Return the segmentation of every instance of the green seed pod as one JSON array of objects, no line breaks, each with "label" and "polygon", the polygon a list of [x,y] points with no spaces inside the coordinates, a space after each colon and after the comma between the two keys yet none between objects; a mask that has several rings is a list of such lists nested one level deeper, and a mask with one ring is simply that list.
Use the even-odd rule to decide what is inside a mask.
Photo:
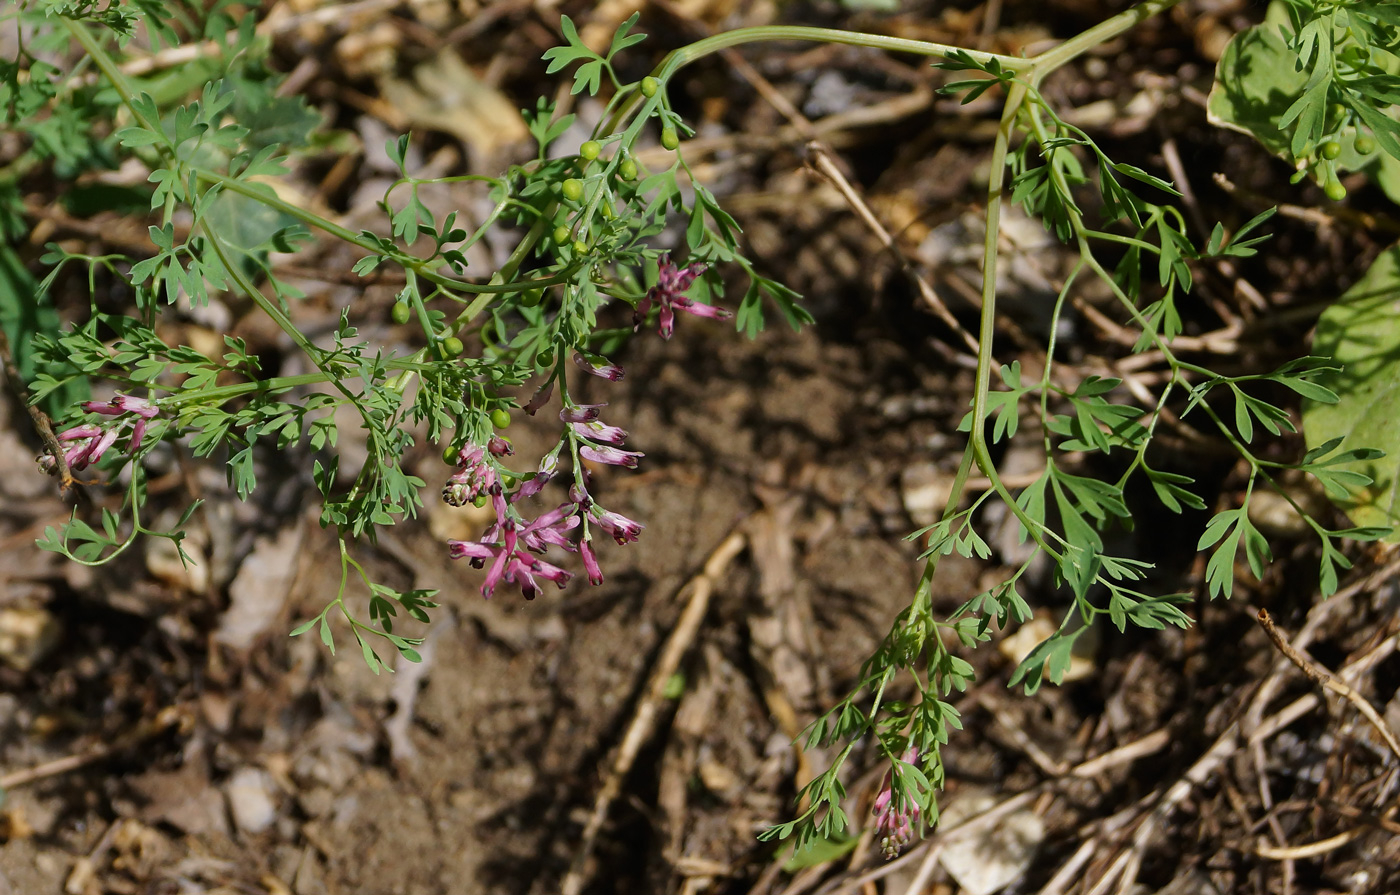
[{"label": "green seed pod", "polygon": [[1360,134],[1355,138],[1354,147],[1358,154],[1368,155],[1374,152],[1377,147],[1376,141],[1368,135]]},{"label": "green seed pod", "polygon": [[679,145],[679,138],[676,129],[668,126],[662,130],[661,139],[661,143],[664,148],[670,151],[676,150]]},{"label": "green seed pod", "polygon": [[459,448],[450,444],[444,450],[442,456],[444,463],[451,465],[456,465],[459,452]]},{"label": "green seed pod", "polygon": [[580,239],[574,241],[572,246],[575,253],[580,255],[588,253],[589,248],[587,243]]},{"label": "green seed pod", "polygon": [[408,302],[405,301],[395,302],[391,310],[391,318],[395,324],[402,325],[407,324],[413,314]]},{"label": "green seed pod", "polygon": [[533,289],[525,291],[521,294],[520,301],[521,306],[528,308],[533,308],[538,306],[543,299],[544,289]]},{"label": "green seed pod", "polygon": [[581,199],[583,195],[583,184],[577,178],[570,178],[563,181],[561,188],[562,194],[565,198],[571,201],[577,201]]},{"label": "green seed pod", "polygon": [[512,419],[511,414],[503,408],[494,408],[490,414],[491,422],[496,429],[504,429],[509,427]]},{"label": "green seed pod", "polygon": [[560,225],[554,229],[553,236],[555,242],[561,245],[565,244],[570,241],[571,235],[571,230],[566,226]]},{"label": "green seed pod", "polygon": [[1323,159],[1334,160],[1340,156],[1342,150],[1342,146],[1338,141],[1332,140],[1322,144],[1319,149],[1319,153]]},{"label": "green seed pod", "polygon": [[636,163],[632,159],[628,158],[622,160],[619,164],[617,169],[618,177],[625,181],[633,181],[637,176],[638,171]]},{"label": "green seed pod", "polygon": [[1328,198],[1333,201],[1341,201],[1347,196],[1347,190],[1337,179],[1330,179],[1324,186],[1324,191]]},{"label": "green seed pod", "polygon": [[640,88],[643,95],[648,98],[654,97],[660,87],[660,83],[655,77],[647,76],[641,82]]},{"label": "green seed pod", "polygon": [[479,494],[472,502],[474,507],[479,508],[484,507],[487,501],[487,495],[483,494]]},{"label": "green seed pod", "polygon": [[601,151],[601,145],[598,141],[590,140],[583,143],[580,148],[579,154],[585,159],[590,161],[596,159],[599,155]]},{"label": "green seed pod", "polygon": [[546,368],[553,366],[555,358],[554,353],[551,349],[546,349],[537,354],[536,359],[537,367]]},{"label": "green seed pod", "polygon": [[445,357],[450,358],[460,357],[464,350],[464,345],[462,341],[453,335],[444,339],[440,343],[441,347]]},{"label": "green seed pod", "polygon": [[611,220],[615,218],[616,214],[611,203],[605,199],[599,206],[599,212],[605,220]]}]

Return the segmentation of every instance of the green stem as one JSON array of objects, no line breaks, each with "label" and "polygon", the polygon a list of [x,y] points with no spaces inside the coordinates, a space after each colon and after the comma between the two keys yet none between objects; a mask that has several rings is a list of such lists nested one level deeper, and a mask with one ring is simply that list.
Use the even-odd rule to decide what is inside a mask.
[{"label": "green stem", "polygon": [[[533,280],[505,283],[476,284],[454,277],[444,275],[430,268],[428,262],[402,253],[385,251],[379,244],[323,217],[286,201],[255,184],[229,177],[203,168],[190,168],[199,179],[247,197],[374,254],[383,256],[414,272],[424,279],[450,290],[469,293],[492,294],[511,293],[569,282],[573,277],[568,273]],[[517,254],[522,249],[517,245]]]},{"label": "green stem", "polygon": [[1032,58],[1030,68],[1032,83],[1038,84],[1045,76],[1094,48],[1130,30],[1142,22],[1177,5],[1182,0],[1148,0],[1098,24],[1054,47]]},{"label": "green stem", "polygon": [[986,441],[986,425],[996,323],[996,283],[999,225],[1004,189],[1004,175],[1011,136],[1022,105],[1028,94],[1027,85],[1014,81],[1010,87],[991,156],[984,253],[981,319],[978,336],[979,347],[972,414],[972,427],[968,447],[977,465],[1008,508],[1017,518],[1037,545],[1058,560],[1060,552],[1047,543],[1040,528],[1018,504],[998,475]]},{"label": "green stem", "polygon": [[746,43],[791,40],[857,46],[929,57],[944,57],[955,51],[962,53],[983,64],[995,61],[1004,68],[1019,72],[1030,70],[1031,59],[965,49],[952,45],[833,29],[803,26],[760,26],[734,30],[714,35],[674,51],[666,56],[653,75],[663,82],[681,68],[705,56]]}]

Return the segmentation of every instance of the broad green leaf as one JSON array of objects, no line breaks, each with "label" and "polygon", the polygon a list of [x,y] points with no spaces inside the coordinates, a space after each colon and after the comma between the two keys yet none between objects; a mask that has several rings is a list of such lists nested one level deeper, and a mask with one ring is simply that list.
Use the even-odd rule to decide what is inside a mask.
[{"label": "broad green leaf", "polygon": [[[1315,449],[1340,437],[1343,450],[1380,449],[1386,454],[1380,458],[1365,452],[1352,461],[1335,465],[1335,470],[1348,470],[1370,478],[1372,484],[1356,487],[1349,499],[1338,499],[1334,489],[1328,489],[1334,500],[1358,526],[1391,526],[1400,514],[1400,243],[1382,253],[1363,277],[1320,317],[1312,353],[1326,357],[1344,369],[1318,378],[1319,383],[1338,395],[1336,404],[1304,401],[1303,426],[1308,447]],[[1391,533],[1386,540],[1400,540],[1400,536]]]},{"label": "broad green leaf", "polygon": [[1287,23],[1286,15],[1278,16],[1275,5],[1264,23],[1241,32],[1230,41],[1217,66],[1215,82],[1208,98],[1207,109],[1209,121],[1217,126],[1252,135],[1272,152],[1286,159],[1292,159],[1290,136],[1280,129],[1279,120],[1301,94],[1308,81],[1308,74],[1295,69],[1296,57],[1279,34],[1279,26]]}]

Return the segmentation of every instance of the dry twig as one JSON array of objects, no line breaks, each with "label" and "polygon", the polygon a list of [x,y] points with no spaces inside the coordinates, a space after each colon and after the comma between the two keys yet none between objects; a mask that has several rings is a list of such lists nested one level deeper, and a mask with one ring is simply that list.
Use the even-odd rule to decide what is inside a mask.
[{"label": "dry twig", "polygon": [[580,838],[580,843],[569,871],[561,885],[563,895],[579,895],[586,883],[586,866],[611,805],[620,793],[624,781],[642,747],[650,737],[666,703],[665,689],[695,637],[708,610],[709,600],[716,583],[747,542],[742,532],[734,531],[711,554],[700,573],[689,581],[681,590],[689,590],[689,600],[666,641],[650,675],[644,695],[635,710],[618,749],[607,769],[604,780]]},{"label": "dry twig", "polygon": [[1353,688],[1323,668],[1289,643],[1274,623],[1266,610],[1260,609],[1257,615],[1257,619],[1277,649],[1315,683],[1341,696],[1353,704],[1375,729],[1395,757],[1400,761],[1400,744],[1386,723],[1366,699]]}]

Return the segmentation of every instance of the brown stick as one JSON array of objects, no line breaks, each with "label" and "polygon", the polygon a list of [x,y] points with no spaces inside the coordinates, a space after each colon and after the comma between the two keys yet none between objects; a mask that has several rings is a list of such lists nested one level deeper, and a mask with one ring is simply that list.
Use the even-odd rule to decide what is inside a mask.
[{"label": "brown stick", "polygon": [[172,726],[183,725],[189,721],[183,709],[176,705],[160,711],[152,721],[140,725],[127,735],[118,737],[115,741],[96,747],[85,752],[57,759],[23,770],[0,776],[0,791],[11,789],[50,777],[60,775],[104,759],[159,734]]},{"label": "brown stick", "polygon": [[579,895],[586,882],[585,868],[612,803],[620,793],[625,778],[642,748],[651,735],[666,702],[665,691],[668,683],[694,639],[708,610],[709,599],[716,583],[730,563],[745,546],[746,538],[740,531],[734,531],[718,546],[707,560],[700,574],[691,579],[681,591],[689,590],[689,599],[666,642],[652,670],[644,696],[638,704],[618,749],[609,766],[580,839],[580,844],[569,871],[561,885],[562,895]]},{"label": "brown stick", "polygon": [[1396,758],[1400,760],[1400,744],[1386,723],[1366,699],[1353,688],[1330,673],[1287,642],[1282,633],[1275,625],[1266,610],[1260,608],[1257,619],[1277,649],[1315,683],[1341,696],[1353,704],[1375,729]]},{"label": "brown stick", "polygon": [[806,146],[814,168],[838,190],[858,217],[886,250],[890,252],[903,271],[914,283],[924,301],[936,315],[957,334],[973,354],[979,351],[978,341],[960,324],[924,277],[918,273],[890,234],[830,158],[827,150],[820,142],[812,141]]},{"label": "brown stick", "polygon": [[59,477],[61,495],[65,496],[76,482],[66,461],[65,452],[54,432],[49,417],[30,401],[27,389],[13,358],[7,334],[0,328],[0,362],[3,366],[7,382],[16,400],[25,407],[33,422],[34,427],[45,447],[45,452],[55,461],[55,471]]}]

